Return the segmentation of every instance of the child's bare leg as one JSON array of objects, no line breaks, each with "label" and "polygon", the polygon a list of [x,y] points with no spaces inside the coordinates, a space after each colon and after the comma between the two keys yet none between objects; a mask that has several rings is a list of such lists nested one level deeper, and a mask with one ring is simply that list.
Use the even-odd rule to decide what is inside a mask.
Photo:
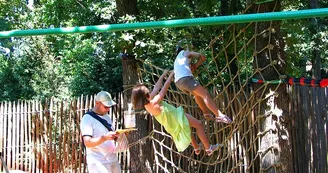
[{"label": "child's bare leg", "polygon": [[204,116],[207,120],[209,120],[214,118],[210,111],[209,110],[204,102],[203,98],[199,96],[195,95],[194,98],[197,104],[200,108],[201,109]]},{"label": "child's bare leg", "polygon": [[[230,118],[229,118],[220,111],[217,107],[207,90],[205,89],[200,85],[198,85],[192,92],[194,96],[195,94],[195,99],[199,97],[203,99],[203,102],[207,107],[209,109],[214,113],[217,118],[227,118],[227,120],[222,122],[229,123],[231,122]],[[201,102],[196,100],[197,105],[199,103]],[[200,105],[199,105],[200,107],[202,106]],[[203,110],[202,107],[201,109]]]},{"label": "child's bare leg", "polygon": [[208,149],[210,146],[209,142],[206,136],[203,125],[202,125],[201,121],[198,120],[192,116],[188,114],[185,114],[191,127],[195,128],[196,130],[196,132],[198,136],[203,144],[205,149]]},{"label": "child's bare leg", "polygon": [[200,108],[204,114],[209,114],[210,113],[205,103],[204,102],[203,98],[199,96],[195,95],[194,98],[197,104]]},{"label": "child's bare leg", "polygon": [[[194,98],[199,97],[203,100],[203,102],[215,115],[217,117],[221,114],[222,114],[220,110],[218,109],[210,95],[206,89],[205,89],[200,85],[198,86],[192,91],[195,96],[196,97]],[[197,100],[196,102],[198,103]]]},{"label": "child's bare leg", "polygon": [[194,136],[192,132],[191,133],[191,138],[192,142],[191,143],[194,149],[198,149],[199,147],[198,143],[196,141]]},{"label": "child's bare leg", "polygon": [[191,133],[191,138],[192,142],[191,143],[194,149],[194,153],[197,155],[199,155],[201,151],[201,147],[200,146],[196,141],[194,136],[192,132]]}]

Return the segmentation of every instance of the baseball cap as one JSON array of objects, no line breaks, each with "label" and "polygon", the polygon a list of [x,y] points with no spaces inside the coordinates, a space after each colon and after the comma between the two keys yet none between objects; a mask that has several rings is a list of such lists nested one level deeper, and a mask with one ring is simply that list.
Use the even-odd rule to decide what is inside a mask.
[{"label": "baseball cap", "polygon": [[104,105],[109,107],[112,106],[116,105],[116,104],[112,99],[111,95],[107,92],[106,91],[102,91],[98,93],[95,98],[95,101],[98,101],[104,104]]}]

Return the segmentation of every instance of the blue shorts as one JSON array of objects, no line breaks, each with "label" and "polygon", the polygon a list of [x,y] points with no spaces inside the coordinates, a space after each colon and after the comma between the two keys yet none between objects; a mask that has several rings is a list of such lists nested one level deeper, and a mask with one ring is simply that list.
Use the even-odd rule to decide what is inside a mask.
[{"label": "blue shorts", "polygon": [[198,81],[195,80],[193,76],[186,76],[181,78],[175,83],[176,85],[180,90],[189,94],[189,93],[193,93],[192,92],[196,87],[200,85]]}]

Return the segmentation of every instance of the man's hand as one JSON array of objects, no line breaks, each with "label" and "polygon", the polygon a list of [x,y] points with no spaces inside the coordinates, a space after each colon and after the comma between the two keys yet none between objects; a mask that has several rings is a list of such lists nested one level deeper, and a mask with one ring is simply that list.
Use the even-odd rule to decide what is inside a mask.
[{"label": "man's hand", "polygon": [[105,135],[104,136],[106,140],[116,140],[118,138],[119,134],[120,133],[115,132],[111,132],[113,131],[109,132]]}]

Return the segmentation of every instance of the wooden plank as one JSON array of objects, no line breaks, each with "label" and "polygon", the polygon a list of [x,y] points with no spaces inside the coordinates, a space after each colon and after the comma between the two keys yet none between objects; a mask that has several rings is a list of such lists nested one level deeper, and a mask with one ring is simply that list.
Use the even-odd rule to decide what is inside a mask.
[{"label": "wooden plank", "polygon": [[21,160],[20,163],[19,169],[22,170],[26,170],[24,169],[25,165],[25,154],[26,156],[25,149],[25,141],[24,143],[25,138],[24,131],[25,133],[24,128],[24,101],[20,101],[20,105],[19,107],[20,111],[19,115],[20,115],[19,121],[20,129],[19,128],[20,133],[19,138],[20,136],[19,144],[20,148],[19,146],[20,160]]},{"label": "wooden plank", "polygon": [[67,105],[68,105],[67,109],[69,122],[68,123],[68,139],[69,143],[67,145],[67,153],[69,157],[67,158],[69,159],[67,164],[72,168],[70,169],[74,169],[74,163],[75,159],[74,156],[74,152],[70,152],[75,150],[72,149],[75,149],[74,143],[75,139],[75,134],[74,123],[72,115],[72,102],[68,100],[67,101]]},{"label": "wooden plank", "polygon": [[[298,102],[300,102],[300,100],[298,97],[299,95],[295,91],[297,88],[293,86],[290,86],[290,90],[292,90],[291,96],[290,96],[292,101],[293,101],[290,107],[290,115],[292,115],[293,116],[292,123],[292,128],[291,126],[292,133],[291,131],[292,142],[291,144],[294,149],[293,152],[293,156],[296,160],[298,162],[300,161],[299,154],[299,150],[303,148],[298,149],[295,147],[298,142],[296,141],[300,138],[297,135],[297,130],[299,127],[299,119],[301,119],[303,114],[299,115],[295,112],[298,110],[297,107]],[[298,164],[294,164],[294,170],[297,172],[299,172]],[[298,115],[299,116],[294,116],[296,115]]]},{"label": "wooden plank", "polygon": [[[63,126],[62,125],[63,131],[63,133],[61,133],[63,136],[63,142],[61,143],[63,151],[63,160],[62,164],[63,166],[68,163],[69,159],[68,149],[67,151],[67,149],[69,140],[68,139],[68,120],[69,122],[67,108],[66,108],[64,109],[63,110],[63,114],[61,119]],[[67,103],[68,102],[64,101],[64,105],[67,105]],[[63,172],[65,172],[64,167],[63,168]]]},{"label": "wooden plank", "polygon": [[39,101],[37,100],[36,99],[33,106],[34,110],[34,125],[35,133],[33,141],[34,142],[35,160],[35,168],[37,173],[40,173],[41,166],[40,159],[40,146],[39,142],[40,140],[39,136],[40,132],[40,126],[39,113],[39,109],[38,104],[39,106]]},{"label": "wooden plank", "polygon": [[17,132],[18,128],[17,123],[18,125],[17,120],[17,115],[18,115],[17,111],[17,107],[18,107],[16,102],[13,102],[13,105],[12,110],[13,108],[12,117],[13,115],[12,120],[12,133],[13,131],[12,136],[12,165],[13,165],[12,167],[14,170],[17,169],[17,162],[16,162],[18,157],[17,148],[18,144],[17,143],[17,138],[18,134]]},{"label": "wooden plank", "polygon": [[72,161],[71,162],[72,166],[72,170],[73,172],[77,172],[77,166],[78,162],[77,158],[78,152],[77,154],[78,148],[77,146],[78,142],[78,138],[79,138],[78,134],[78,130],[76,128],[76,116],[77,118],[76,109],[76,101],[75,99],[70,101],[70,111],[71,117],[70,115],[72,122],[71,121],[72,125],[72,144],[71,148],[73,152],[71,154]]},{"label": "wooden plank", "polygon": [[7,148],[7,165],[8,169],[12,169],[12,140],[13,139],[12,136],[13,136],[12,133],[12,128],[13,130],[12,123],[12,116],[13,118],[12,111],[12,104],[13,103],[9,102],[8,107],[8,127],[7,132],[8,134],[7,139],[8,143]]},{"label": "wooden plank", "polygon": [[[327,148],[326,149],[328,150],[328,88],[327,86],[324,90],[324,104],[323,109],[324,107],[323,111],[325,114],[325,124],[326,132],[325,130],[326,144]],[[328,156],[328,151],[325,152],[327,152],[327,158]],[[325,169],[328,169],[328,165],[327,168]],[[326,171],[327,173],[328,171],[328,170]]]},{"label": "wooden plank", "polygon": [[292,86],[295,90],[293,94],[295,96],[291,99],[296,101],[295,102],[293,109],[293,114],[295,118],[294,119],[296,128],[294,129],[295,131],[293,136],[295,141],[293,146],[294,148],[295,153],[295,157],[299,163],[297,169],[296,167],[297,172],[304,172],[306,169],[306,165],[304,162],[304,158],[306,158],[307,157],[305,151],[306,150],[304,145],[300,145],[303,144],[308,139],[306,138],[307,132],[307,126],[308,116],[304,114],[302,110],[299,109],[299,107],[302,107],[302,97],[299,92],[303,92],[302,88],[298,86]]},{"label": "wooden plank", "polygon": [[[86,105],[84,101],[84,96],[82,94],[79,100],[80,100],[80,115],[79,117],[80,119],[79,124],[81,121],[86,108]],[[84,158],[80,158],[83,160],[83,171],[82,171],[83,173],[87,172],[87,168],[86,155],[85,149],[80,151],[82,152],[80,153],[84,152],[83,153],[82,157]],[[81,134],[81,130],[80,128],[80,132]],[[86,100],[87,98],[87,97],[85,98]],[[82,141],[82,138],[81,139]]]},{"label": "wooden plank", "polygon": [[[307,122],[306,127],[305,135],[306,135],[306,146],[305,150],[306,150],[305,154],[306,156],[306,160],[310,161],[311,159],[312,161],[311,150],[311,142],[312,138],[311,131],[312,126],[311,125],[311,117],[309,113],[309,110],[308,105],[310,105],[309,98],[308,100],[309,92],[309,91],[304,90],[306,89],[301,89],[299,95],[300,93],[300,98],[303,110],[305,122]],[[310,171],[312,167],[312,166],[311,162],[305,162],[308,163],[306,171],[312,172]]]},{"label": "wooden plank", "polygon": [[22,122],[23,114],[23,101],[18,101],[17,109],[18,111],[18,122],[17,120],[18,126],[18,134],[17,132],[18,140],[18,150],[19,158],[18,162],[16,159],[17,165],[18,163],[18,168],[16,169],[23,170],[24,162],[24,156],[23,149],[24,145],[22,141],[24,140],[24,135],[23,131],[24,127]]},{"label": "wooden plank", "polygon": [[317,152],[321,152],[318,149],[317,143],[318,139],[317,128],[318,125],[317,118],[314,113],[314,111],[315,111],[313,106],[312,103],[316,103],[316,100],[314,96],[313,95],[315,92],[313,88],[311,88],[309,89],[310,97],[308,98],[309,110],[308,108],[308,113],[311,117],[311,135],[310,133],[311,139],[312,152],[313,166],[313,172],[318,172],[319,166],[318,167],[319,157],[319,153]]},{"label": "wooden plank", "polygon": [[[298,101],[297,96],[293,91],[296,91],[290,86],[291,87],[287,89],[290,90],[290,96],[291,100],[295,100],[294,101],[294,102],[291,102],[290,109],[290,113],[288,113],[294,117],[292,121],[291,133],[292,141],[291,145],[294,146],[297,142],[296,143],[297,138],[296,133],[298,125],[297,115],[295,117],[294,110],[296,106],[297,102],[295,102],[296,101]],[[293,157],[296,159],[298,159],[298,151],[296,150],[292,150],[293,152]],[[294,164],[294,170],[298,170],[298,168],[296,164]]]},{"label": "wooden plank", "polygon": [[70,164],[72,160],[71,155],[70,149],[72,141],[72,134],[71,123],[70,114],[69,103],[68,101],[64,102],[67,103],[64,105],[67,105],[65,111],[65,119],[64,117],[65,122],[65,126],[66,142],[64,143],[66,158],[66,167],[69,166],[71,166],[71,164]]},{"label": "wooden plank", "polygon": [[5,150],[3,154],[4,154],[3,157],[6,161],[7,167],[9,166],[8,163],[8,153],[9,155],[8,150],[9,152],[8,144],[9,140],[8,142],[9,134],[8,130],[9,128],[9,112],[8,108],[9,106],[9,102],[5,102],[5,105],[4,110],[6,118],[5,117],[4,126],[4,134],[6,134],[6,138],[4,140],[4,148]]},{"label": "wooden plank", "polygon": [[51,161],[50,159],[52,155],[51,150],[51,143],[52,141],[50,139],[52,135],[52,128],[50,124],[49,126],[50,116],[51,110],[50,101],[51,100],[47,99],[39,106],[43,106],[41,107],[42,117],[42,134],[42,143],[43,141],[42,148],[42,152],[43,172],[51,172],[50,168],[53,163],[52,159]]},{"label": "wooden plank", "polygon": [[24,149],[24,160],[25,162],[24,167],[24,171],[29,171],[29,166],[28,168],[29,162],[29,151],[30,143],[28,141],[28,137],[30,133],[28,131],[28,116],[27,101],[24,101],[23,110],[24,114],[23,115],[23,123],[21,124],[24,124],[23,132],[24,138],[23,145],[25,146]]},{"label": "wooden plank", "polygon": [[62,100],[60,103],[59,122],[59,144],[58,142],[59,148],[58,146],[59,154],[59,160],[60,164],[58,166],[58,171],[63,172],[64,172],[63,169],[63,165],[61,164],[63,159],[62,154],[63,156],[63,150],[62,152],[63,148],[62,146],[63,142],[63,116],[64,112],[63,108],[64,104]]},{"label": "wooden plank", "polygon": [[78,124],[79,124],[78,120],[77,107],[77,102],[76,98],[73,99],[71,103],[72,103],[73,123],[74,121],[74,137],[75,135],[74,142],[74,148],[76,152],[75,153],[74,158],[75,162],[74,169],[73,171],[78,172],[80,161],[78,157],[80,148],[79,149],[80,144],[79,141],[80,137],[79,128]]},{"label": "wooden plank", "polygon": [[[58,164],[59,158],[57,161],[57,153],[59,153],[58,150],[58,139],[57,141],[58,137],[57,134],[54,140],[54,153],[56,153],[56,157],[54,159],[54,167],[53,172],[58,173],[56,172],[60,172],[59,169],[59,162]],[[54,108],[55,112],[55,116],[54,118],[55,120],[54,125],[55,123],[54,131],[57,133],[59,129],[59,114],[58,116],[59,112],[58,109],[59,105],[58,104],[60,103],[56,102],[56,104],[53,104],[57,106]]]},{"label": "wooden plank", "polygon": [[317,88],[319,87],[315,88],[315,99],[317,102],[317,104],[313,104],[315,112],[315,116],[317,117],[318,123],[318,130],[317,128],[318,136],[318,140],[317,145],[318,143],[319,161],[319,172],[327,172],[327,148],[325,132],[325,126],[324,120],[325,122],[325,116],[322,107],[322,105],[325,105],[323,95],[324,97],[324,89],[322,88]]},{"label": "wooden plank", "polygon": [[[120,161],[123,170],[128,170],[130,165],[129,162],[128,158],[129,156],[129,148],[126,152],[120,153],[120,159],[123,161]],[[119,114],[121,118],[122,126],[123,128],[124,126],[124,112],[123,107],[122,109],[120,105],[117,110],[117,114]],[[124,101],[122,97],[120,96],[123,96],[119,93],[116,93],[115,98],[118,101],[123,104],[124,104]],[[148,127],[150,127],[150,124],[148,124]],[[154,158],[148,158],[151,160]]]},{"label": "wooden plank", "polygon": [[31,166],[32,172],[36,172],[37,155],[36,140],[36,112],[35,108],[36,100],[33,100],[31,103],[30,111],[31,109],[30,118],[30,129],[31,135],[30,139],[31,149],[33,151],[31,157]]},{"label": "wooden plank", "polygon": [[[82,119],[85,112],[85,109],[87,109],[87,104],[86,104],[88,97],[86,96],[85,98],[82,94],[80,101],[81,99],[80,105],[81,103],[81,107],[80,110],[81,108],[80,120],[81,118],[80,123]],[[86,150],[83,150],[83,163],[84,167],[83,168],[83,172],[87,172],[87,167],[86,154]]]},{"label": "wooden plank", "polygon": [[32,132],[33,128],[32,127],[33,106],[33,102],[31,101],[29,101],[27,105],[28,106],[27,108],[28,112],[27,116],[28,120],[28,127],[27,125],[28,130],[27,130],[29,133],[28,137],[29,151],[29,167],[28,165],[29,169],[29,172],[33,172],[34,171],[33,167],[34,161],[34,154],[32,140],[33,133]]},{"label": "wooden plank", "polygon": [[48,139],[49,133],[47,124],[48,124],[49,111],[48,104],[48,99],[46,99],[44,104],[43,105],[41,101],[40,104],[40,110],[41,128],[41,147],[42,163],[42,172],[48,172],[49,160],[49,151],[48,146],[49,141]]},{"label": "wooden plank", "polygon": [[[54,132],[56,135],[56,131],[52,131],[53,116],[54,105],[53,101],[54,102],[53,98],[52,96],[50,100],[49,115],[49,119],[48,123],[49,122],[48,126],[49,136],[49,154],[50,152],[49,161],[49,173],[52,173],[53,171],[54,163],[56,156],[54,151],[53,153],[53,144],[52,146],[53,142],[53,138],[52,137]],[[55,154],[55,158],[54,156]]]},{"label": "wooden plank", "polygon": [[[324,97],[324,101],[325,105],[324,103],[325,107],[324,105],[325,120],[325,126],[326,130],[325,134],[326,138],[327,150],[328,150],[328,87],[326,87],[324,93],[325,91]],[[328,151],[327,152],[327,158],[328,156]],[[328,165],[327,168],[328,170]]]},{"label": "wooden plank", "polygon": [[[77,114],[76,118],[77,118],[76,122],[78,123],[78,129],[79,127],[78,131],[79,133],[78,144],[81,144],[82,143],[81,139],[82,137],[80,131],[80,123],[82,115],[81,116],[82,112],[82,109],[81,109],[83,101],[80,100],[83,99],[83,94],[82,96],[77,98],[77,108],[76,112]],[[82,172],[84,170],[82,167],[84,163],[85,163],[82,155],[83,149],[81,146],[82,145],[79,145],[78,156],[77,156],[79,161],[80,161],[78,165],[79,171],[80,172]]]},{"label": "wooden plank", "polygon": [[[5,102],[0,102],[0,148],[1,156],[2,158],[5,150],[5,148],[3,148],[3,142],[5,141],[4,136],[4,124],[6,119],[4,118],[6,117],[4,111],[4,106]],[[0,170],[2,173],[5,164],[2,161],[0,164]]]}]

